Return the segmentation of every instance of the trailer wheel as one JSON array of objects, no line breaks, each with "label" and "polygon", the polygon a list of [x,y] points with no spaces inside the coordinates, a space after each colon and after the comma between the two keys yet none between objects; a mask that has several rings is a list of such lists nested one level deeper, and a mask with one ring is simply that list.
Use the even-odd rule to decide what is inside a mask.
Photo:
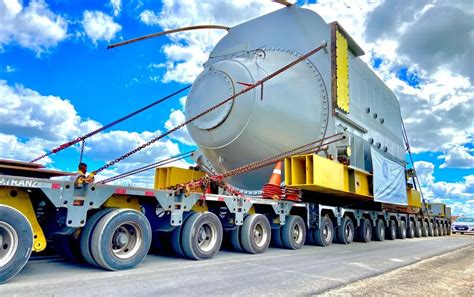
[{"label": "trailer wheel", "polygon": [[170,235],[171,249],[174,254],[179,257],[183,258],[187,257],[186,256],[183,251],[181,244],[181,242],[182,226],[177,226],[172,230]]},{"label": "trailer wheel", "polygon": [[407,234],[407,238],[414,238],[415,236],[415,226],[414,222],[410,220],[408,223]]},{"label": "trailer wheel", "polygon": [[442,225],[442,235],[445,236],[447,235],[447,230],[446,225],[444,222]]},{"label": "trailer wheel", "polygon": [[375,228],[374,226],[372,231],[374,239],[374,240],[379,241],[384,241],[385,237],[385,225],[382,219],[377,219]]},{"label": "trailer wheel", "polygon": [[356,228],[356,232],[355,233],[356,237],[356,241],[362,242],[366,243],[371,241],[372,235],[372,228],[369,220],[365,218],[361,220],[360,225],[360,226]]},{"label": "trailer wheel", "polygon": [[243,251],[240,241],[240,233],[241,227],[240,225],[236,225],[236,228],[230,231],[229,232],[229,239],[231,248],[236,251],[241,252]]},{"label": "trailer wheel", "polygon": [[306,237],[306,227],[303,219],[299,216],[296,215],[292,215],[287,218],[285,225],[281,229],[281,234],[283,246],[288,249],[294,250],[299,249],[304,245]]},{"label": "trailer wheel", "polygon": [[268,220],[265,215],[259,214],[251,214],[246,217],[241,228],[240,236],[241,242],[242,247],[244,251],[252,254],[263,253],[268,247],[270,243],[271,239],[271,228],[270,224]]},{"label": "trailer wheel", "polygon": [[390,240],[395,240],[397,237],[397,228],[395,220],[391,219],[390,218],[387,228],[387,236],[386,238]]},{"label": "trailer wheel", "polygon": [[91,239],[93,231],[97,224],[99,220],[107,214],[116,209],[113,208],[106,208],[101,210],[100,210],[95,213],[89,218],[87,220],[85,227],[82,228],[81,234],[79,240],[79,245],[82,257],[89,264],[96,267],[98,266],[93,257],[91,251]]},{"label": "trailer wheel", "polygon": [[421,223],[420,221],[416,221],[415,224],[415,237],[419,237],[418,238],[422,236],[422,232]]},{"label": "trailer wheel", "polygon": [[428,236],[433,237],[434,235],[434,229],[433,224],[434,223],[430,222],[428,224]]},{"label": "trailer wheel", "polygon": [[31,255],[33,243],[33,233],[31,225],[28,220],[23,214],[12,207],[1,205],[0,208],[0,283],[3,283],[10,279],[19,273],[21,269],[25,266]]},{"label": "trailer wheel", "polygon": [[218,217],[214,213],[208,212],[203,212],[199,213],[194,213],[185,221],[181,235],[181,243],[184,254],[189,258],[196,260],[212,258],[219,250],[222,244],[223,232],[222,225]]},{"label": "trailer wheel", "polygon": [[397,228],[397,238],[401,239],[405,239],[407,235],[406,221],[400,221],[400,223],[398,227]]},{"label": "trailer wheel", "polygon": [[341,225],[337,227],[336,231],[336,235],[338,243],[345,244],[351,244],[354,238],[354,225],[352,221],[349,217],[346,216],[341,219]]},{"label": "trailer wheel", "polygon": [[135,210],[127,209],[116,209],[103,216],[99,221],[93,231],[90,245],[93,258],[97,264],[104,269],[111,270],[129,269],[137,265],[142,262],[150,249],[152,233],[150,225],[146,217],[141,213]]},{"label": "trailer wheel", "polygon": [[427,237],[428,235],[428,231],[429,233],[428,228],[429,230],[428,223],[429,222],[424,221],[422,221],[422,237]]},{"label": "trailer wheel", "polygon": [[80,263],[84,262],[84,257],[83,259],[82,253],[80,249],[80,237],[76,237],[75,234],[55,234],[52,239],[52,244],[56,252],[64,259],[71,262],[76,263]]},{"label": "trailer wheel", "polygon": [[306,229],[306,236],[305,245],[316,245],[314,238],[315,229],[313,228],[308,228],[310,229]]},{"label": "trailer wheel", "polygon": [[451,226],[448,224],[446,224],[447,231],[447,235],[450,236],[452,232],[451,230]]},{"label": "trailer wheel", "polygon": [[315,241],[315,244],[319,246],[328,246],[332,244],[334,237],[334,229],[332,221],[329,217],[325,216],[326,217],[323,217],[321,221],[321,225],[316,229],[314,231],[313,237]]},{"label": "trailer wheel", "polygon": [[283,227],[279,226],[276,228],[272,228],[271,233],[271,239],[270,246],[277,248],[283,248],[284,246],[282,240],[282,236],[281,231],[282,233],[282,228]]},{"label": "trailer wheel", "polygon": [[437,222],[436,222],[434,223],[433,224],[433,234],[435,237],[439,236],[439,226]]}]

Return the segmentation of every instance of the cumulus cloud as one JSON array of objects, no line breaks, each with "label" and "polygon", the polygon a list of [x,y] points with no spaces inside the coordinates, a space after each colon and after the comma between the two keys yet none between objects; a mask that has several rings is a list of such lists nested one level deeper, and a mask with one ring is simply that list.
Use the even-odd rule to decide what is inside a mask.
[{"label": "cumulus cloud", "polygon": [[[185,116],[182,110],[175,110],[171,112],[171,113],[168,120],[165,123],[165,128],[170,129],[171,129],[177,126],[185,121]],[[169,136],[172,138],[186,145],[195,145],[194,141],[190,136],[188,132],[187,127],[184,127]]]},{"label": "cumulus cloud", "polygon": [[474,27],[471,22],[474,17],[472,2],[466,1],[443,1],[426,0],[413,2],[386,1],[376,7],[374,11],[368,15],[366,25],[366,36],[368,40],[387,39],[398,39],[398,51],[400,59],[406,63],[412,63],[427,71],[436,71],[441,67],[457,72],[473,80],[474,76],[472,54],[471,50],[474,46]]},{"label": "cumulus cloud", "polygon": [[464,177],[462,181],[456,182],[437,181],[434,175],[435,167],[434,163],[423,161],[419,161],[414,164],[421,184],[425,199],[435,202],[440,202],[445,203],[452,207],[454,214],[466,214],[474,215],[474,205],[467,202],[470,201],[474,198],[474,175],[468,175]]},{"label": "cumulus cloud", "polygon": [[100,11],[84,11],[83,16],[82,25],[86,34],[92,41],[95,45],[99,41],[109,41],[115,37],[118,32],[122,29],[121,25],[115,23],[112,17]]},{"label": "cumulus cloud", "polygon": [[0,0],[0,50],[6,45],[15,44],[32,50],[38,54],[56,46],[60,42],[67,38],[67,32],[68,24],[65,18],[52,12],[43,0],[33,0],[29,2],[27,6],[23,6],[23,1],[13,0]]},{"label": "cumulus cloud", "polygon": [[440,156],[440,159],[444,159],[444,163],[440,165],[440,168],[463,168],[470,169],[474,168],[474,155],[469,151],[467,147],[460,146],[456,146],[451,149],[444,155]]},{"label": "cumulus cloud", "polygon": [[[19,84],[11,85],[4,81],[0,81],[0,97],[2,101],[0,108],[0,156],[4,158],[28,161],[65,142],[82,135],[86,132],[92,131],[103,125],[93,120],[82,118],[77,112],[74,106],[68,100],[52,95],[43,95]],[[161,130],[153,131],[133,132],[118,130],[110,130],[98,134],[86,140],[85,153],[88,159],[105,162],[110,161],[161,134]],[[108,174],[112,175],[155,162],[180,153],[178,145],[169,139],[163,139],[122,161],[119,166],[115,166],[109,169]],[[40,162],[49,166],[54,166],[52,158],[45,158]],[[106,172],[97,178],[107,177]],[[74,148],[79,149],[79,144]]]},{"label": "cumulus cloud", "polygon": [[27,138],[34,137],[38,137],[48,141],[61,141],[75,136],[79,134],[84,125],[90,125],[94,126],[94,122],[84,121],[80,118],[70,101],[62,99],[56,96],[48,95],[42,95],[35,91],[27,88],[19,84],[9,85],[5,80],[0,80],[0,98],[2,98],[2,103],[0,106],[0,133],[7,133]]},{"label": "cumulus cloud", "polygon": [[147,9],[140,13],[139,17],[140,21],[147,25],[158,25],[159,23],[159,16],[152,11]]},{"label": "cumulus cloud", "polygon": [[[366,62],[370,64],[377,58],[382,62],[375,71],[388,86],[394,91],[400,102],[411,146],[414,152],[423,152],[430,151],[445,152],[454,147],[462,146],[469,142],[474,132],[472,117],[474,113],[474,89],[468,72],[474,69],[472,57],[468,53],[473,46],[474,34],[472,22],[474,8],[466,1],[438,1],[424,0],[407,2],[362,0],[355,2],[322,0],[306,6],[319,14],[328,22],[337,20],[366,51],[366,55],[361,57]],[[403,69],[418,81],[411,85],[398,74]]]},{"label": "cumulus cloud", "polygon": [[113,10],[113,14],[114,16],[118,16],[120,14],[121,10],[121,4],[122,6],[121,0],[110,0],[110,5],[111,5]]},{"label": "cumulus cloud", "polygon": [[[157,12],[150,10],[144,10],[139,16],[140,21],[148,25],[159,25],[163,30],[167,30],[186,26],[206,24],[210,23],[229,26],[233,26],[282,7],[283,6],[265,0],[253,1],[213,1],[209,0],[203,1],[185,1],[170,0],[164,2],[161,11]],[[167,59],[166,67],[166,71],[162,79],[163,82],[172,82],[191,83],[202,70],[203,63],[207,60],[209,53],[212,48],[226,33],[219,30],[198,30],[200,31],[185,32],[169,35],[171,42],[164,45],[163,50]]]}]

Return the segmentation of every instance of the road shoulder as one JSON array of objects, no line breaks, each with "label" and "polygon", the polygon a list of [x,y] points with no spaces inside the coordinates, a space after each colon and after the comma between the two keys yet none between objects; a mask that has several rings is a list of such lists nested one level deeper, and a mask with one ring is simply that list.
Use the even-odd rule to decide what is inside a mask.
[{"label": "road shoulder", "polygon": [[377,276],[364,279],[322,293],[321,296],[336,296],[345,295],[358,296],[403,295],[444,296],[448,295],[453,296],[474,296],[474,244],[445,254],[420,261],[416,263]]}]

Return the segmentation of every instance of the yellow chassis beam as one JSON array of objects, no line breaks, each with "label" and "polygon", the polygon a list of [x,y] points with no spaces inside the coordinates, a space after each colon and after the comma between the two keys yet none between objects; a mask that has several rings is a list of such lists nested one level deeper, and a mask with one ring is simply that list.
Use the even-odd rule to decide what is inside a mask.
[{"label": "yellow chassis beam", "polygon": [[16,209],[22,213],[28,220],[32,227],[33,231],[33,248],[32,246],[34,252],[40,252],[44,250],[47,246],[47,242],[45,236],[41,227],[38,222],[31,200],[27,192],[16,188],[2,187],[0,190],[0,204],[6,205]]}]

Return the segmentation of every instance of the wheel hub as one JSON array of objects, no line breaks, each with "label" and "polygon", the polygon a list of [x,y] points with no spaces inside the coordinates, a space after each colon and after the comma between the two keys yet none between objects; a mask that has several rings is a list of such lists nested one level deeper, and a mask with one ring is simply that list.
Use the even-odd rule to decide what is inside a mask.
[{"label": "wheel hub", "polygon": [[267,236],[267,234],[264,229],[264,227],[260,224],[256,224],[254,228],[254,230],[253,235],[254,233],[253,239],[254,243],[259,247],[263,246],[265,244]]},{"label": "wheel hub", "polygon": [[332,230],[331,231],[328,225],[325,225],[323,229],[323,236],[326,240],[330,238]]},{"label": "wheel hub", "polygon": [[125,233],[120,232],[120,233],[115,234],[114,239],[114,244],[119,247],[122,247],[126,245],[129,241],[129,236]]},{"label": "wheel hub", "polygon": [[127,259],[133,257],[137,253],[140,248],[143,238],[143,234],[141,229],[136,223],[132,222],[125,222],[116,228],[111,240],[111,248],[114,255],[118,258],[123,259]]},{"label": "wheel hub", "polygon": [[198,236],[198,245],[201,250],[205,252],[211,251],[215,246],[217,242],[217,227],[213,224],[209,224],[207,223],[202,225],[199,229],[197,236]]},{"label": "wheel hub", "polygon": [[293,229],[293,238],[295,243],[300,244],[303,239],[303,230],[302,230],[300,225],[298,224],[296,224]]}]

